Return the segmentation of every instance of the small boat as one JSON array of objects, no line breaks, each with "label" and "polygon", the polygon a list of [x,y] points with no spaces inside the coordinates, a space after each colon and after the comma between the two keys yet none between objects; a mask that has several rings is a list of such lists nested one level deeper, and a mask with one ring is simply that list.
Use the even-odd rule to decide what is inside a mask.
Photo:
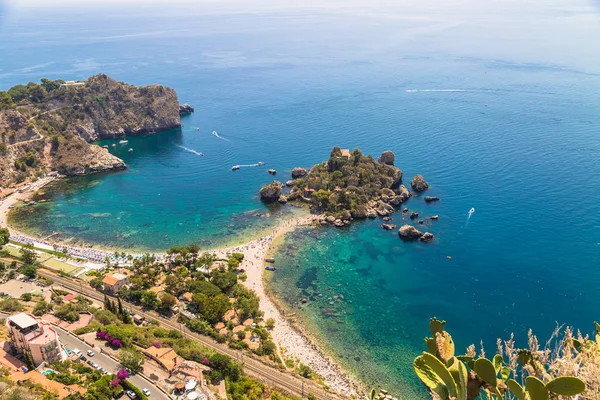
[{"label": "small boat", "polygon": [[196,128],[197,131],[200,131],[200,128]]},{"label": "small boat", "polygon": [[115,148],[116,148],[116,144],[112,144],[112,147]]},{"label": "small boat", "polygon": [[103,148],[107,149],[110,147],[107,145],[102,146]]},{"label": "small boat", "polygon": [[259,166],[263,166],[264,164],[264,163],[260,161],[256,164]]},{"label": "small boat", "polygon": [[276,271],[276,268],[272,266],[268,265],[265,268],[265,270],[272,271]]},{"label": "small boat", "polygon": [[129,148],[128,152],[131,153],[133,152],[133,149],[131,148]]},{"label": "small boat", "polygon": [[119,141],[119,144],[126,144],[129,142],[126,140],[123,140]]},{"label": "small boat", "polygon": [[235,165],[231,167],[231,170],[234,171],[240,169],[240,166],[239,165]]}]

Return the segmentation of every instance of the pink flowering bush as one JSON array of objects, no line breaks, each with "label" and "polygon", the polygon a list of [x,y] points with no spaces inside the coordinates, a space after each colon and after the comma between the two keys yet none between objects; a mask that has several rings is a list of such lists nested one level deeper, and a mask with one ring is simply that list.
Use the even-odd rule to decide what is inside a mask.
[{"label": "pink flowering bush", "polygon": [[115,388],[121,384],[121,380],[118,378],[114,378],[113,380],[112,378],[111,384],[111,388]]},{"label": "pink flowering bush", "polygon": [[116,375],[117,379],[121,380],[121,381],[126,379],[128,375],[126,370],[122,369],[118,371]]},{"label": "pink flowering bush", "polygon": [[123,344],[120,339],[113,338],[106,332],[98,330],[95,336],[99,339],[107,341],[109,344],[115,348],[119,349],[125,346]]}]

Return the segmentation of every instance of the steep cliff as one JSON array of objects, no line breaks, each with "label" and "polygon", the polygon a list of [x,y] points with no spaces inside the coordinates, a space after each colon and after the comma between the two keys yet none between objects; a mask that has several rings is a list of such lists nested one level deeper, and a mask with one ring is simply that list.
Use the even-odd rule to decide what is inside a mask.
[{"label": "steep cliff", "polygon": [[116,81],[101,73],[83,82],[68,82],[42,79],[41,84],[16,85],[5,92],[0,92],[0,186],[7,186],[55,169],[66,175],[77,175],[126,168],[125,164],[106,150],[89,143],[99,139],[148,134],[180,127],[180,109],[176,93],[172,89],[159,85],[137,87]]}]

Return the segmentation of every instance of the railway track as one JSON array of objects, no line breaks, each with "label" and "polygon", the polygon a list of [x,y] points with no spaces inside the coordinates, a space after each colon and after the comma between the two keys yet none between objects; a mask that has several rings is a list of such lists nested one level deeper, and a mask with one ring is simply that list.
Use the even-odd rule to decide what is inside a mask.
[{"label": "railway track", "polygon": [[[123,305],[136,313],[145,317],[157,320],[162,326],[181,331],[184,336],[195,340],[219,353],[227,355],[243,364],[245,373],[266,383],[285,393],[304,398],[310,394],[320,400],[337,400],[342,397],[328,392],[311,381],[306,381],[266,365],[242,352],[231,349],[211,339],[185,329],[180,323],[175,322],[156,313],[144,311],[138,306],[122,301]],[[57,284],[94,300],[104,302],[104,294],[85,286],[82,281],[78,282],[71,278],[62,277],[44,270],[40,269],[38,275],[51,280]],[[107,296],[113,299],[115,297]]]}]

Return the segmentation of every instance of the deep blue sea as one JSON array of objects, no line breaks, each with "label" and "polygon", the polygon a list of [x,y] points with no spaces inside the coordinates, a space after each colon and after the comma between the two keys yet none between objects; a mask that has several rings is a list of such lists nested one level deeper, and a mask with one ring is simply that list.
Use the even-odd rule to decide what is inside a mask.
[{"label": "deep blue sea", "polygon": [[[160,83],[176,89],[181,103],[192,103],[197,112],[182,119],[183,129],[130,139],[131,154],[122,146],[113,151],[131,167],[124,172],[73,179],[50,190],[50,200],[18,218],[18,224],[39,235],[60,230],[63,239],[128,249],[163,250],[175,244],[198,242],[206,248],[248,239],[296,210],[290,206],[267,208],[257,199],[258,188],[272,179],[265,169],[276,168],[278,180],[287,180],[293,166],[309,167],[327,158],[332,145],[359,149],[374,155],[391,149],[408,182],[416,172],[423,175],[441,201],[430,205],[415,197],[405,205],[424,216],[439,215],[439,221],[424,227],[438,238],[432,244],[402,243],[395,232],[382,231],[378,220],[355,223],[351,228],[300,230],[285,237],[275,254],[278,269],[269,286],[344,364],[369,383],[375,382],[410,400],[424,397],[412,373],[412,359],[422,350],[429,317],[445,318],[459,349],[483,339],[489,355],[495,347],[495,339],[515,332],[522,346],[528,327],[545,339],[559,322],[591,332],[600,308],[600,57],[600,5],[590,1],[549,1],[441,2],[426,3],[416,1],[304,2],[300,5],[269,2],[174,2],[168,6],[115,3],[42,7],[24,3],[0,6],[0,89],[42,78],[83,79],[98,72],[137,85]],[[266,166],[229,171],[233,164],[251,165],[262,160]],[[296,302],[306,295],[310,302],[299,308]],[[326,299],[343,293],[342,302]],[[399,213],[393,223],[404,223]]]}]

